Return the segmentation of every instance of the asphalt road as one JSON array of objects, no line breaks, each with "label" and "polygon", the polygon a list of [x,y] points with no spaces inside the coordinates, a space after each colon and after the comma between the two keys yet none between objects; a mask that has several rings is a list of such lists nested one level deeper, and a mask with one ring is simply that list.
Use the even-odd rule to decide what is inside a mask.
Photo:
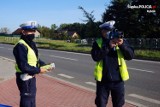
[{"label": "asphalt road", "polygon": [[[137,60],[135,59],[131,61],[127,61],[127,63],[130,75],[130,80],[125,83],[126,91],[126,100],[129,102],[141,107],[160,107],[160,62],[149,61]],[[54,62],[56,65],[56,70],[53,72],[48,73],[48,75],[62,79],[76,84],[79,85],[95,90],[96,87],[94,78],[93,74],[95,63],[89,54],[84,54],[68,52],[52,50],[43,49],[39,49],[40,56],[40,60],[41,59],[47,63]],[[15,46],[12,45],[0,44],[0,56],[1,56],[14,60],[13,53],[12,55],[13,47]]]}]

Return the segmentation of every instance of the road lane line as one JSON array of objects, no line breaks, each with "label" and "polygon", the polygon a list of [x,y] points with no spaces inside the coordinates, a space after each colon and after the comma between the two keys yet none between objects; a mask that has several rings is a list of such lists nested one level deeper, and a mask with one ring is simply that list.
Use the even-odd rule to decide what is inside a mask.
[{"label": "road lane line", "polygon": [[68,58],[59,56],[51,55],[50,56],[52,57],[64,59],[68,60],[77,61],[79,60],[76,59]]},{"label": "road lane line", "polygon": [[155,63],[160,64],[160,62],[158,61],[145,60],[135,59],[133,59],[133,61],[142,62],[149,63],[153,63],[151,64]]},{"label": "road lane line", "polygon": [[141,69],[134,68],[128,67],[128,69],[140,71],[151,73],[155,73],[156,72],[152,71]]},{"label": "road lane line", "polygon": [[48,77],[53,78],[62,82],[76,86],[87,90],[95,93],[95,90],[90,88],[88,88],[84,86],[77,83],[78,84],[71,82],[67,81],[63,79],[56,77],[46,74],[43,74]]},{"label": "road lane line", "polygon": [[92,56],[89,54],[82,53],[70,52],[66,51],[54,50],[49,50],[43,49],[39,49],[37,50],[47,51],[45,52],[51,51],[55,51],[63,53],[68,53],[80,55],[87,56]]},{"label": "road lane line", "polygon": [[139,107],[148,107],[144,105],[139,103],[128,100],[125,100],[126,102],[136,106]]},{"label": "road lane line", "polygon": [[60,76],[70,79],[74,78],[74,77],[64,74],[57,74]]},{"label": "road lane line", "polygon": [[61,51],[61,52],[74,54],[87,56],[92,56],[90,54],[80,53],[73,52]]},{"label": "road lane line", "polygon": [[96,83],[90,82],[84,82],[89,85],[96,86]]},{"label": "road lane line", "polygon": [[0,57],[1,58],[5,60],[12,61],[10,62],[14,62],[16,61],[11,59],[1,56]]},{"label": "road lane line", "polygon": [[135,94],[129,94],[128,96],[137,98],[142,100],[147,101],[151,103],[160,104],[160,101],[153,99],[142,96]]},{"label": "road lane line", "polygon": [[8,50],[13,50],[13,48],[8,48]]},{"label": "road lane line", "polygon": [[5,47],[0,47],[0,48],[4,48]]},{"label": "road lane line", "polygon": [[[64,53],[68,53],[80,55],[87,56],[92,56],[90,54],[82,53],[74,52],[70,52],[57,50],[51,50],[43,49],[39,49],[37,50],[50,51],[55,51]],[[160,64],[160,62],[158,61],[145,60],[137,59],[133,59],[132,61],[142,62],[149,63],[156,63]]]}]

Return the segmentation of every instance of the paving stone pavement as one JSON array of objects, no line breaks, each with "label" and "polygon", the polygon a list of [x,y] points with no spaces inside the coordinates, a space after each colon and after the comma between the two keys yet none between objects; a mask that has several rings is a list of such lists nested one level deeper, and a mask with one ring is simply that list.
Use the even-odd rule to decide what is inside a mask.
[{"label": "paving stone pavement", "polygon": [[[95,96],[95,92],[72,84],[68,82],[63,81],[46,75],[38,75],[36,76],[37,80],[37,92],[36,101],[37,107],[96,107],[94,103]],[[11,106],[15,107],[19,107],[19,93],[18,89],[16,85],[15,77],[14,62],[0,57],[0,100],[0,104],[10,105]],[[124,107],[133,107],[135,106],[128,103],[126,103]],[[111,102],[111,100],[109,100],[109,103],[107,107],[112,107]]]}]

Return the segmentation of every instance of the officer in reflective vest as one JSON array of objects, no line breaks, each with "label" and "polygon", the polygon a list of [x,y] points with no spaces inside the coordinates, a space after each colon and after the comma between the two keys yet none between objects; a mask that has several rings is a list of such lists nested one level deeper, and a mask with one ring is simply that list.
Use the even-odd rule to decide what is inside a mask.
[{"label": "officer in reflective vest", "polygon": [[130,60],[133,58],[134,54],[134,52],[127,42],[127,41],[122,38],[117,38],[111,39],[110,36],[114,28],[115,21],[112,20],[104,23],[99,26],[101,30],[102,35],[101,38],[97,39],[93,44],[91,52],[91,55],[94,61],[96,61],[96,64],[94,74],[96,81],[96,96],[95,103],[97,107],[106,107],[108,100],[109,95],[111,92],[113,107],[121,107],[123,106],[125,102],[124,95],[124,81],[128,80],[129,78],[129,76],[125,60]]},{"label": "officer in reflective vest", "polygon": [[37,27],[37,22],[35,21],[28,21],[28,22],[21,24],[19,29],[21,34],[21,38],[17,44],[15,46],[13,50],[13,53],[15,57],[16,62],[15,66],[16,72],[16,81],[18,88],[20,92],[20,107],[36,107],[36,100],[35,102],[36,94],[36,80],[35,75],[40,73],[44,73],[53,68],[46,69],[42,68],[39,67],[45,65],[45,63],[38,58],[38,51],[36,46],[34,42],[33,41]]}]

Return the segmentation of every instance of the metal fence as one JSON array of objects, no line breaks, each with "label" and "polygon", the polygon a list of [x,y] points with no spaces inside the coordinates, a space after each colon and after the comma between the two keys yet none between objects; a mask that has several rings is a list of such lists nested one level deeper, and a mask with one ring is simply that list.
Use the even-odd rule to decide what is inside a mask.
[{"label": "metal fence", "polygon": [[160,50],[160,38],[126,38],[130,45],[135,48],[138,49],[149,49],[156,50]]},{"label": "metal fence", "polygon": [[[156,50],[160,50],[160,38],[125,38],[133,48],[138,49],[147,49]],[[90,39],[84,39],[80,40],[81,42],[79,43],[83,44],[86,43],[84,44],[92,45],[93,43],[96,39],[92,38],[88,38]]]},{"label": "metal fence", "polygon": [[[156,50],[160,50],[160,38],[125,38],[133,48],[138,49],[145,49]],[[78,39],[74,42],[85,45],[89,45],[92,46],[93,42],[97,39],[93,38],[90,38],[86,39]],[[19,37],[5,37],[3,41],[4,43],[4,41],[11,42],[18,41],[19,39]],[[39,39],[41,38],[36,38]]]}]

